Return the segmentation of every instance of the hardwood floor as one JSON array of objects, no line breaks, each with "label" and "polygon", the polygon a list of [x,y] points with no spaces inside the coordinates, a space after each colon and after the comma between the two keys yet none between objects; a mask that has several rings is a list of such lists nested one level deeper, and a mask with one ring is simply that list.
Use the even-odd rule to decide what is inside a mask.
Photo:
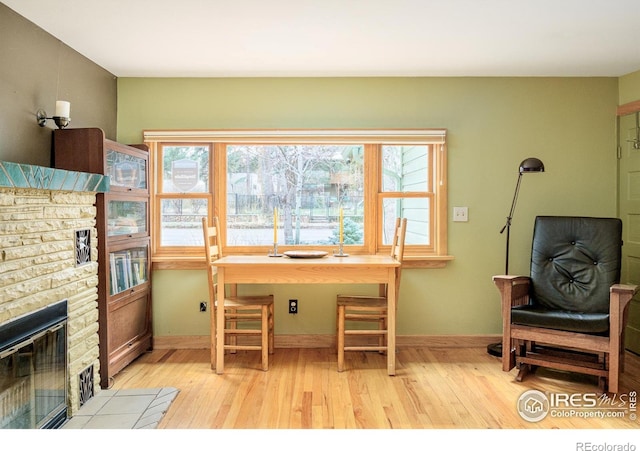
[{"label": "hardwood floor", "polygon": [[[345,358],[345,372],[337,373],[336,351],[329,348],[276,349],[267,372],[260,371],[259,353],[248,351],[226,356],[224,375],[217,375],[210,369],[209,349],[187,350],[155,350],[140,357],[116,376],[111,388],[175,387],[181,390],[158,427],[165,429],[639,429],[640,423],[629,407],[629,394],[640,389],[640,357],[627,352],[619,396],[603,403],[598,398],[598,406],[579,409],[557,411],[538,422],[529,422],[520,417],[516,407],[519,395],[532,388],[548,394],[597,394],[596,381],[586,376],[555,373],[540,369],[520,384],[514,380],[516,372],[502,373],[499,359],[489,355],[484,347],[465,348],[421,347],[416,348],[399,348],[397,356],[397,376],[391,377],[386,374],[386,357],[372,352],[347,352]],[[622,412],[622,418],[598,418],[596,411],[608,416],[613,412]]]}]

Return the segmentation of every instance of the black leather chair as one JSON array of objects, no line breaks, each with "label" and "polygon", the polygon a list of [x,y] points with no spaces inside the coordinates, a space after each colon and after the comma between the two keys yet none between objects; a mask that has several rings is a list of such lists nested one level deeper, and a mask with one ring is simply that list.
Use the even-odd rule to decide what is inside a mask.
[{"label": "black leather chair", "polygon": [[619,374],[624,369],[624,330],[629,302],[638,289],[636,285],[620,285],[622,234],[622,221],[616,218],[570,217],[540,216],[535,219],[531,260],[530,276],[494,276],[493,280],[501,293],[503,322],[502,359],[503,371],[509,371],[518,365],[518,382],[539,366],[599,376],[599,388],[616,394],[619,389]]}]

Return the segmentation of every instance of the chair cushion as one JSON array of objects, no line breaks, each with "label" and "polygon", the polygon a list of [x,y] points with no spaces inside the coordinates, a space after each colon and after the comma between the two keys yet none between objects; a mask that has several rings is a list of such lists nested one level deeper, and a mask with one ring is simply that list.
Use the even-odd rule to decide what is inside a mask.
[{"label": "chair cushion", "polygon": [[608,334],[609,328],[609,314],[601,313],[585,313],[545,309],[547,308],[528,305],[516,306],[512,308],[511,313],[512,323],[522,325],[575,332],[591,334]]},{"label": "chair cushion", "polygon": [[[561,321],[578,320],[592,313],[609,314],[609,286],[619,282],[620,277],[622,234],[622,221],[617,218],[567,217],[539,216],[535,220],[531,260],[531,302],[534,312],[556,310],[566,312],[556,314],[557,318],[548,321]],[[529,310],[524,309],[526,315],[534,315]],[[568,312],[576,313],[571,316]]]}]

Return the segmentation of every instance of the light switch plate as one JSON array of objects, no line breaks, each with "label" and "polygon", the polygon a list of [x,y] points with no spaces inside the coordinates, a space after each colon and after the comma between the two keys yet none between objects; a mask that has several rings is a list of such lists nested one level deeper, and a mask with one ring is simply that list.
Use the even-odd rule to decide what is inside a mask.
[{"label": "light switch plate", "polygon": [[468,220],[468,207],[453,207],[453,221],[456,222],[467,222]]}]

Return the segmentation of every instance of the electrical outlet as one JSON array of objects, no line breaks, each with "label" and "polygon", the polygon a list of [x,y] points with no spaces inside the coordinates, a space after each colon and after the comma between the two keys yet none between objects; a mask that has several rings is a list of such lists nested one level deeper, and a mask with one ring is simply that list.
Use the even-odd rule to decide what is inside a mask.
[{"label": "electrical outlet", "polygon": [[199,310],[201,312],[206,312],[207,308],[207,302],[202,301],[201,303],[200,301]]},{"label": "electrical outlet", "polygon": [[298,312],[298,300],[296,299],[290,299],[289,302],[289,313],[292,314],[297,314]]},{"label": "electrical outlet", "polygon": [[468,207],[453,207],[453,221],[456,222],[467,222],[468,220]]}]

